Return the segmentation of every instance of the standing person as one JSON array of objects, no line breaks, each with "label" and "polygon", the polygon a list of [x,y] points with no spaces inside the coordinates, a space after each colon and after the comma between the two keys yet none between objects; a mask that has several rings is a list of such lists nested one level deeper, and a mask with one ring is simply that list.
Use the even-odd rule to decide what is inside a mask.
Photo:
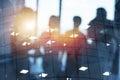
[{"label": "standing person", "polygon": [[85,47],[85,43],[86,39],[84,34],[79,31],[79,27],[81,23],[81,18],[78,16],[74,16],[73,20],[74,24],[74,26],[73,30],[71,30],[67,32],[66,32],[65,36],[66,40],[65,39],[66,47],[67,48],[65,48],[67,52],[67,63],[66,67],[67,65],[66,69],[66,73],[67,77],[72,78],[74,78],[74,80],[79,80],[76,78],[79,78],[78,67],[79,69],[78,58],[80,53],[80,49],[84,47]]},{"label": "standing person", "polygon": [[[89,25],[91,26],[88,28],[88,37],[95,41],[97,43],[101,43],[106,44],[106,47],[108,43],[109,45],[110,46],[106,48],[107,50],[107,51],[103,53],[105,54],[99,54],[105,57],[105,60],[104,63],[105,61],[108,62],[103,64],[108,64],[103,68],[107,67],[107,70],[112,72],[112,76],[114,73],[115,75],[118,74],[118,64],[117,66],[118,58],[115,56],[118,55],[119,51],[118,50],[118,42],[115,36],[114,32],[114,28],[113,28],[114,26],[113,21],[108,20],[107,17],[107,13],[105,9],[101,7],[97,9],[97,14],[95,18],[91,21],[90,21]],[[111,68],[114,67],[114,69]],[[102,68],[101,68],[102,70],[104,69]],[[102,48],[101,46],[100,48]]]},{"label": "standing person", "polygon": [[[113,22],[107,19],[106,16],[107,18],[107,13],[105,9],[101,7],[97,9],[97,14],[95,18],[91,21],[90,21],[89,25],[91,26],[88,28],[88,36],[87,34],[88,37],[93,39],[93,40],[97,42],[101,42],[106,44],[107,43],[113,43],[114,46],[114,44],[113,42],[109,42],[112,41],[112,39],[114,39],[113,41],[116,41],[115,40],[115,39],[114,36],[115,38],[114,33],[114,29],[113,31],[114,27],[113,29],[114,25]],[[114,53],[115,49],[114,51],[115,47],[113,46],[110,46],[114,48],[110,49],[110,53]]]},{"label": "standing person", "polygon": [[110,33],[114,33],[112,32],[113,30],[113,22],[107,19],[106,16],[107,18],[107,13],[105,9],[101,7],[97,9],[97,14],[95,18],[91,21],[90,21],[89,25],[91,26],[88,28],[88,37],[91,38],[92,38],[97,41],[102,41],[106,42],[104,41],[106,37],[106,40],[108,37],[108,40],[110,36],[106,36],[105,34],[107,34],[114,35]]},{"label": "standing person", "polygon": [[57,78],[58,74],[60,71],[60,60],[59,62],[58,57],[60,49],[60,35],[58,27],[59,29],[59,17],[52,15],[50,18],[49,23],[49,27],[48,31],[42,33],[39,39],[40,47],[41,45],[44,49],[45,53],[43,55],[43,62],[44,72],[47,73],[48,73],[48,77],[53,79],[50,79],[53,80],[56,78]]}]

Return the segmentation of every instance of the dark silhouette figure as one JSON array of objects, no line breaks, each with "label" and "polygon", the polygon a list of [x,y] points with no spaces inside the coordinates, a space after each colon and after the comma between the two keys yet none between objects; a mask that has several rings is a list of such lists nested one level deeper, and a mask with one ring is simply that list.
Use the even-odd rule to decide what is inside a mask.
[{"label": "dark silhouette figure", "polygon": [[[27,43],[30,42],[29,37],[33,35],[33,30],[30,30],[26,28],[29,26],[26,26],[26,22],[30,22],[28,21],[33,22],[34,22],[35,18],[35,13],[32,9],[25,7],[16,15],[14,23],[13,32],[11,34],[11,43],[12,53],[14,56],[18,55],[22,55],[20,54],[25,55],[26,54],[29,48],[28,45],[23,45],[25,46],[21,45],[25,42]],[[34,28],[34,25],[33,26]],[[21,50],[23,51],[20,51]]]},{"label": "dark silhouette figure", "polygon": [[106,57],[106,61],[107,59],[108,61],[107,67],[109,65],[110,70],[109,68],[109,70],[114,74],[118,74],[118,64],[115,63],[118,63],[118,58],[114,58],[118,55],[119,51],[118,53],[118,42],[116,36],[115,38],[114,30],[113,26],[114,27],[113,21],[111,21],[106,18],[107,14],[105,9],[103,8],[98,8],[97,10],[97,14],[95,18],[89,23],[90,27],[88,29],[88,37],[91,38],[98,43],[101,42],[105,44],[108,43],[111,45],[106,49],[108,49],[108,53]]},{"label": "dark silhouette figure", "polygon": [[74,29],[67,32],[66,32],[65,36],[66,40],[65,41],[66,45],[65,49],[67,52],[67,59],[66,72],[66,76],[75,80],[78,80],[79,79],[79,75],[78,77],[79,73],[79,69],[78,71],[79,67],[78,60],[80,53],[81,48],[84,48],[85,47],[85,43],[86,39],[84,34],[79,31],[79,27],[81,23],[81,18],[78,16],[74,16],[73,20],[74,24]]},{"label": "dark silhouette figure", "polygon": [[104,41],[108,39],[109,40],[111,36],[112,34],[113,36],[113,22],[109,20],[106,18],[107,14],[105,9],[103,8],[98,8],[97,10],[97,14],[95,18],[89,23],[90,27],[88,29],[88,37],[90,38],[92,38],[97,41],[101,40],[99,41],[103,41],[106,42]]},{"label": "dark silhouette figure", "polygon": [[60,62],[58,57],[60,49],[60,35],[58,27],[59,29],[59,17],[53,15],[53,16],[50,17],[49,23],[49,27],[48,31],[42,33],[39,39],[40,47],[42,46],[43,47],[45,52],[43,54],[42,52],[43,58],[43,67],[45,72],[49,74],[47,77],[48,79],[49,77],[54,79],[58,77],[60,70]]}]

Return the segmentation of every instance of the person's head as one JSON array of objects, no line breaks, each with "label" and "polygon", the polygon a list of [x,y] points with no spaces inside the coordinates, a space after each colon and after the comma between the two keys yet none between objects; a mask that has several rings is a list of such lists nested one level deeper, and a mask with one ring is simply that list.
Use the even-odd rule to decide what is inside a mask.
[{"label": "person's head", "polygon": [[97,17],[102,19],[106,19],[107,13],[105,9],[101,7],[97,9]]},{"label": "person's head", "polygon": [[81,23],[81,18],[78,16],[74,16],[73,20],[74,24],[74,28],[78,28]]},{"label": "person's head", "polygon": [[59,26],[59,17],[57,16],[52,15],[49,20],[49,27],[52,28],[58,28]]}]

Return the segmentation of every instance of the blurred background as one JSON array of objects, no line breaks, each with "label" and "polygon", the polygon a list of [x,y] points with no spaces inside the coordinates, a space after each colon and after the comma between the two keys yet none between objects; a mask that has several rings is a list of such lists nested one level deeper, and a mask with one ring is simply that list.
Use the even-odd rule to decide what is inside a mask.
[{"label": "blurred background", "polygon": [[[0,0],[0,55],[0,80],[120,80],[120,54],[119,50],[120,42],[120,37],[119,39],[120,33],[119,34],[120,26],[120,0]],[[62,51],[59,46],[55,46],[55,48],[51,48],[52,44],[52,41],[48,42],[50,48],[48,51],[51,54],[47,54],[47,51],[44,49],[44,44],[42,47],[40,42],[41,38],[40,36],[46,31],[50,32],[49,20],[52,15],[54,15],[58,17],[58,21],[56,21],[57,25],[58,31],[61,35],[65,35],[66,32],[74,28],[73,25],[73,17],[76,16],[80,16],[82,19],[81,26],[80,24],[79,31],[81,31],[86,37],[86,41],[85,45],[87,46],[81,48],[79,53],[80,53],[77,57],[77,65],[75,65],[71,63],[69,68],[73,68],[77,66],[77,72],[72,71],[72,72],[66,72],[67,61],[68,57],[67,52],[62,47]],[[96,11],[98,7],[102,7],[106,10],[107,14],[107,19],[111,20],[113,23],[112,32],[108,33],[112,34],[109,42],[97,42],[96,40],[92,40],[87,37],[87,29],[90,27],[89,22],[95,18],[96,16]],[[57,50],[56,54],[52,53],[55,50]],[[65,40],[68,37],[64,37]],[[65,45],[67,44],[63,43],[65,47]],[[73,50],[75,49],[73,46]],[[55,60],[59,59],[59,61]]]}]

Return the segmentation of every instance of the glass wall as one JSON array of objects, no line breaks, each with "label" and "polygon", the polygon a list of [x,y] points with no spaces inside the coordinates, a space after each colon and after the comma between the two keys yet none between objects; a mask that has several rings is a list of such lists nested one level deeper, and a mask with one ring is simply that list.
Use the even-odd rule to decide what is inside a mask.
[{"label": "glass wall", "polygon": [[[53,15],[59,16],[59,0],[38,0],[39,4],[38,11],[38,35],[39,35],[43,32],[47,30],[49,28],[48,25],[50,16]],[[32,1],[26,0],[26,7],[29,7],[33,9],[34,10],[36,10],[36,4],[37,0],[30,0]]]},{"label": "glass wall", "polygon": [[[72,18],[77,15],[78,17],[79,15],[82,19],[82,22],[81,29],[84,33],[84,30],[88,28],[89,27],[88,24],[90,21],[91,20],[96,16],[96,10],[98,7],[102,7],[106,9],[108,15],[107,16],[108,19],[113,20],[114,18],[114,4],[115,4],[114,0],[104,0],[106,1],[100,0],[101,1],[97,0],[90,0],[92,1],[88,0],[63,0],[62,5],[61,24],[61,32],[64,33],[68,30],[72,29],[73,27],[73,22]],[[110,4],[107,4],[108,3]]]},{"label": "glass wall", "polygon": [[[16,77],[16,80],[18,79],[35,80],[40,80],[44,79],[49,80],[113,80],[113,75],[117,76],[118,75],[111,72],[112,62],[112,58],[114,58],[115,54],[111,54],[113,53],[109,51],[114,47],[115,49],[116,47],[115,38],[110,38],[110,42],[109,42],[103,37],[102,36],[103,43],[102,41],[100,42],[97,40],[90,41],[86,39],[86,41],[83,39],[75,39],[74,36],[78,37],[78,35],[66,36],[63,37],[59,40],[63,41],[61,52],[58,51],[61,49],[61,47],[58,43],[57,45],[51,44],[56,42],[58,42],[57,41],[50,39],[52,38],[51,36],[54,35],[55,37],[54,32],[52,35],[49,31],[49,33],[38,40],[43,39],[44,44],[42,47],[39,43],[35,42],[29,43],[25,42],[21,45],[17,47],[17,50],[15,50],[15,59],[14,64],[15,70],[13,76],[15,73]],[[76,16],[80,16],[82,19],[82,24],[79,29],[80,30],[85,34],[87,33],[86,29],[89,27],[88,24],[96,15],[96,10],[98,7],[102,7],[106,9],[107,13],[107,18],[111,20],[115,19],[114,18],[114,0],[104,0],[99,1],[93,0],[61,0],[62,2],[62,6],[59,2],[59,0],[38,0],[39,4],[38,9],[38,19],[37,34],[39,35],[45,31],[49,28],[49,19],[51,15],[54,15],[59,16],[59,12],[60,12],[59,8],[61,7],[61,21],[60,32],[63,34],[68,31],[72,29],[73,29],[73,17]],[[29,7],[36,11],[37,0],[25,0],[25,6]],[[74,51],[79,49],[76,47],[77,43],[74,44],[74,39],[80,42],[79,47],[80,45],[79,51]],[[73,42],[71,41],[67,41],[72,38]],[[47,47],[47,50],[45,51],[44,47]],[[108,62],[110,58],[111,62]],[[57,35],[57,39],[59,38]],[[71,46],[68,44],[72,44]],[[49,34],[50,36],[48,39]],[[71,52],[68,51],[70,50]],[[68,54],[71,53],[73,54]]]},{"label": "glass wall", "polygon": [[[106,9],[108,15],[107,16],[108,19],[113,20],[114,18],[114,7],[115,1],[113,0],[109,0],[111,1],[107,0],[103,1],[104,0],[99,1],[93,0],[92,1],[86,0],[62,0],[62,6],[61,4],[62,9],[61,18],[61,30],[60,28],[61,33],[64,33],[69,30],[73,28],[73,22],[72,20],[73,16],[77,15],[81,17],[82,19],[82,24],[80,30],[82,30],[84,34],[85,33],[86,33],[85,29],[87,29],[89,27],[88,24],[90,21],[91,20],[95,17],[96,13],[96,9],[99,7],[102,7]],[[44,31],[48,28],[48,24],[49,18],[51,15],[57,15],[58,17],[59,13],[59,5],[60,7],[59,2],[61,1],[57,0],[50,0],[52,1],[46,0],[39,0],[39,13],[38,11],[39,15],[39,19],[38,17],[39,21],[38,34],[39,34]],[[36,4],[37,0],[33,0],[29,1],[30,0],[25,0],[25,5],[28,7],[33,8],[31,9],[36,10]],[[108,3],[110,4],[107,4]]]}]

